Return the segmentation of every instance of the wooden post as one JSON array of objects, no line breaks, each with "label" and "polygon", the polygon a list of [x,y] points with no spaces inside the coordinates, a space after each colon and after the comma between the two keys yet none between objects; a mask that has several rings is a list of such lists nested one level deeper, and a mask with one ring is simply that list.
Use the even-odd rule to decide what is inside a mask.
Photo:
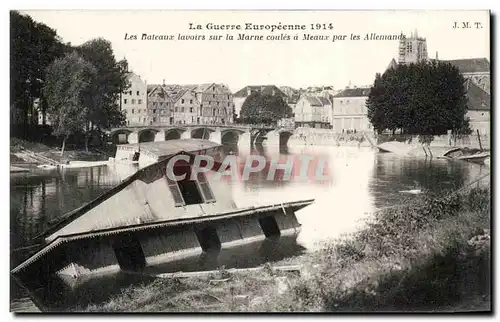
[{"label": "wooden post", "polygon": [[477,134],[478,138],[479,146],[480,146],[480,150],[483,151],[483,150],[480,137],[479,129],[476,129]]}]

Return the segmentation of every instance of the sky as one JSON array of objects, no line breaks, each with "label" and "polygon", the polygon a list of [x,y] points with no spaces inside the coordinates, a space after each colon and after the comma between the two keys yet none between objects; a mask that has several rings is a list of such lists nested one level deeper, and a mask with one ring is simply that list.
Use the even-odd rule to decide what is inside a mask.
[{"label": "sky", "polygon": [[[55,29],[64,42],[79,45],[94,38],[101,37],[111,41],[116,58],[128,60],[130,69],[152,84],[165,82],[169,84],[224,83],[234,92],[248,85],[270,85],[300,87],[328,85],[338,89],[351,85],[359,86],[372,84],[375,74],[385,70],[393,57],[397,60],[398,40],[365,41],[361,40],[325,41],[302,40],[302,33],[327,36],[357,34],[364,38],[366,34],[391,35],[403,33],[408,36],[417,29],[419,36],[427,38],[427,47],[430,58],[434,58],[437,50],[440,59],[483,58],[490,59],[489,11],[280,11],[218,11],[118,10],[84,11],[78,10],[56,11],[20,11]],[[207,23],[245,25],[245,23],[262,24],[279,24],[305,24],[309,30],[291,31],[262,31],[234,30],[230,31],[206,30]],[[159,35],[205,35],[223,35],[223,40],[214,41],[148,40],[126,40],[125,35],[136,35],[139,39],[143,33]],[[299,34],[301,40],[295,41],[266,40],[262,41],[252,41],[224,40],[226,34],[231,34],[236,38],[239,33],[263,35]],[[333,25],[333,30],[310,30],[310,24]],[[472,28],[452,28],[455,22],[468,21]],[[189,23],[202,25],[203,30],[189,30]],[[484,28],[476,29],[473,22],[480,22]]]}]

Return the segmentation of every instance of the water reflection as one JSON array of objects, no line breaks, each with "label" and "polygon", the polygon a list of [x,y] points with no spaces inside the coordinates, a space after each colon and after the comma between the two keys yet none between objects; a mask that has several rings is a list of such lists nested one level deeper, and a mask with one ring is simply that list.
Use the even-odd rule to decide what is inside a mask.
[{"label": "water reflection", "polygon": [[[297,217],[303,228],[297,240],[282,240],[283,243],[273,244],[265,243],[257,247],[253,245],[222,252],[214,256],[197,257],[157,267],[156,272],[163,271],[215,269],[223,265],[227,267],[249,267],[299,254],[306,250],[314,249],[323,242],[361,228],[364,218],[379,208],[405,202],[415,196],[403,194],[399,191],[417,188],[437,193],[459,187],[489,170],[477,164],[436,159],[431,160],[399,157],[389,153],[378,153],[368,148],[348,147],[314,147],[310,146],[282,148],[257,146],[252,149],[241,149],[235,144],[224,145],[225,154],[233,154],[240,158],[253,154],[263,155],[267,158],[307,155],[328,159],[327,167],[331,180],[324,182],[298,180],[284,181],[267,180],[267,173],[254,174],[248,181],[230,181],[235,201],[239,207],[252,206],[315,198],[314,204],[298,212]],[[48,228],[55,219],[104,193],[136,170],[134,166],[116,164],[112,166],[49,172],[39,171],[28,174],[11,175],[10,213],[11,250],[29,245],[32,238]],[[59,280],[54,282],[29,281],[30,289],[50,307],[73,307],[77,303],[82,306],[108,299],[110,293],[119,291],[120,287],[138,279],[123,273],[98,280],[82,281],[82,285],[69,290]],[[29,255],[25,250],[11,254],[11,267]],[[12,283],[12,298],[22,298],[27,295]]]}]

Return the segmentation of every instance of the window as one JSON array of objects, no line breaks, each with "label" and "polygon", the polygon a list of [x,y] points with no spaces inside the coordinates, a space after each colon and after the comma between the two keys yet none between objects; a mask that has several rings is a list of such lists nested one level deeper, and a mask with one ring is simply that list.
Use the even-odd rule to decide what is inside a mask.
[{"label": "window", "polygon": [[191,104],[193,104],[193,100],[191,98],[190,103]]},{"label": "window", "polygon": [[215,98],[215,94],[213,94],[213,98]]},{"label": "window", "polygon": [[216,104],[217,104],[218,107],[219,105],[219,101],[218,100]]},{"label": "window", "polygon": [[131,113],[134,114],[134,109],[131,109]]},{"label": "window", "polygon": [[228,102],[228,106],[230,106],[230,102]]},{"label": "window", "polygon": [[181,104],[184,104],[185,100],[183,98],[181,101]]},{"label": "window", "polygon": [[153,122],[156,122],[156,117],[153,117]]},{"label": "window", "polygon": [[190,111],[190,113],[193,113],[193,108],[191,106]]},{"label": "window", "polygon": [[124,104],[127,104],[127,99],[122,100],[124,101]]},{"label": "window", "polygon": [[153,114],[157,113],[156,112],[156,109],[153,109]]},{"label": "window", "polygon": [[228,101],[230,99],[230,95],[228,95],[227,97]]},{"label": "window", "polygon": [[184,113],[185,111],[184,107],[182,105],[181,110],[181,112]]},{"label": "window", "polygon": [[132,95],[132,91],[129,91],[129,95]]},{"label": "window", "polygon": [[178,112],[178,107],[176,105],[175,110],[175,112]]},{"label": "window", "polygon": [[140,94],[139,93],[141,92],[137,91],[136,93],[138,97]]},{"label": "window", "polygon": [[157,103],[155,102],[153,102],[153,107],[156,107],[157,105]]},{"label": "window", "polygon": [[135,104],[135,99],[132,99],[131,102],[131,104]]},{"label": "window", "polygon": [[216,114],[216,109],[212,109],[214,110],[212,112],[214,113],[212,113],[214,117]]},{"label": "window", "polygon": [[138,99],[138,104],[142,104],[142,100],[140,99]]}]

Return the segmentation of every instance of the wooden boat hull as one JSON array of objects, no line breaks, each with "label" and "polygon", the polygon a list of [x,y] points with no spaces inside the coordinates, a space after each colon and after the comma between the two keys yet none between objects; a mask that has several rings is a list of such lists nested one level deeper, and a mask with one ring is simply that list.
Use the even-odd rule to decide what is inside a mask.
[{"label": "wooden boat hull", "polygon": [[59,276],[66,282],[88,276],[100,276],[115,273],[121,270],[128,271],[140,271],[147,267],[200,255],[206,252],[220,251],[234,247],[265,240],[297,235],[300,231],[300,226],[295,215],[295,211],[311,204],[313,200],[295,202],[241,209],[208,217],[187,219],[137,225],[76,234],[58,237],[10,272],[14,274],[36,274],[41,271]]}]

